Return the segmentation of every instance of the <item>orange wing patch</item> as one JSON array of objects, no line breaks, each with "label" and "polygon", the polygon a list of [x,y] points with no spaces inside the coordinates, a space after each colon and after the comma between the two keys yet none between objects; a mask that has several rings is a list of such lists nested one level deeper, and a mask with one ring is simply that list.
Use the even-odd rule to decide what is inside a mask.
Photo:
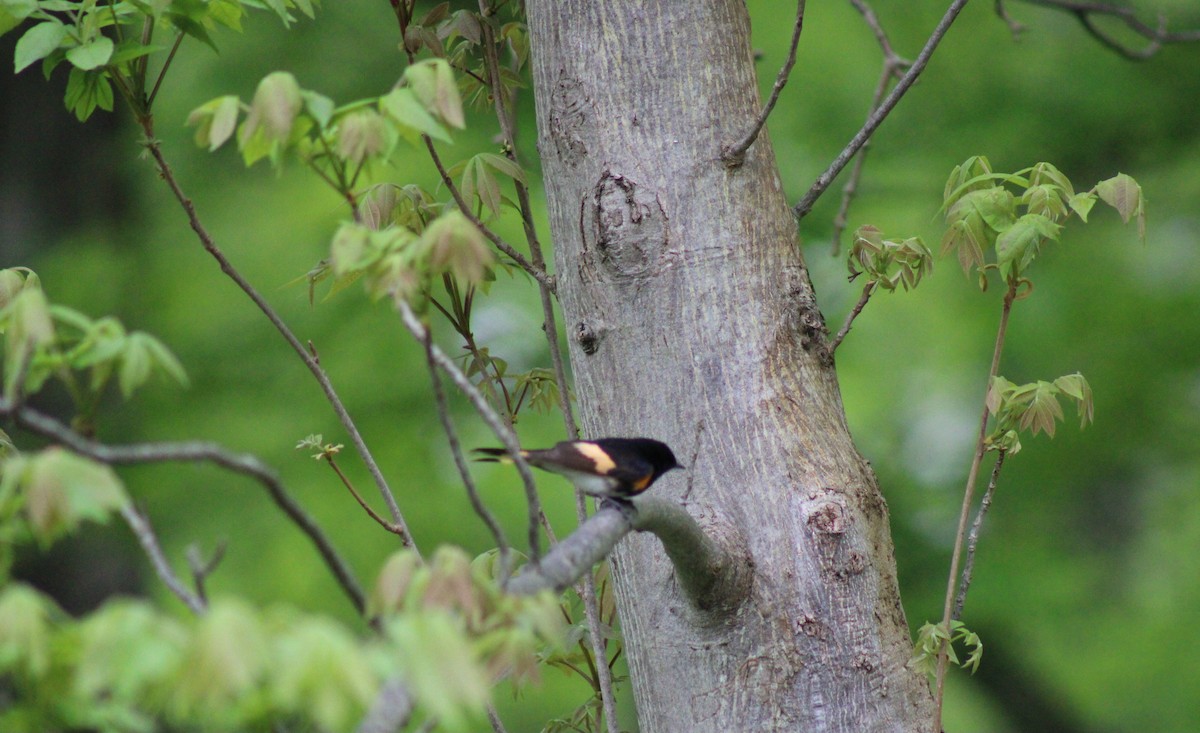
[{"label": "orange wing patch", "polygon": [[651,482],[655,474],[649,473],[633,482],[632,487],[635,492],[640,492],[645,490]]},{"label": "orange wing patch", "polygon": [[596,472],[602,474],[607,475],[616,468],[616,465],[608,453],[595,443],[581,441],[575,444],[576,450],[593,462]]}]

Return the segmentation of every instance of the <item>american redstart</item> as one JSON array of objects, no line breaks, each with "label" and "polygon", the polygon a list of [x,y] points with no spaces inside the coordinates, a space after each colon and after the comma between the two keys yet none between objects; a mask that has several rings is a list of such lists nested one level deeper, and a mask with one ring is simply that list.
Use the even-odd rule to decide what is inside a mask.
[{"label": "american redstart", "polygon": [[[626,499],[644,492],[662,475],[675,468],[682,468],[670,448],[662,442],[646,438],[601,438],[593,440],[563,441],[548,449],[538,450],[521,450],[520,454],[530,465],[562,475],[571,481],[579,491],[596,496]],[[488,456],[477,460],[488,462],[512,462],[505,450],[500,448],[479,448],[474,451]]]}]

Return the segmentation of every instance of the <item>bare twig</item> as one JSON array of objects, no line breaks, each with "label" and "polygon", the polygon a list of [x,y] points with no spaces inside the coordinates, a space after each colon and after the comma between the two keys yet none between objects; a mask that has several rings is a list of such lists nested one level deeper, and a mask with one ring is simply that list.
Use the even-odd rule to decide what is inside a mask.
[{"label": "bare twig", "polygon": [[806,0],[798,0],[795,21],[788,55],[776,78],[770,96],[750,129],[740,141],[726,146],[721,152],[721,157],[727,167],[734,168],[740,166],[744,163],[746,153],[762,130],[780,95],[796,62],[798,46],[803,27]]},{"label": "bare twig", "polygon": [[831,359],[837,348],[847,335],[856,317],[861,313],[877,286],[877,282],[871,281],[864,286],[861,296],[855,305],[848,314],[842,326],[834,337],[828,344],[826,348],[826,352]]},{"label": "bare twig", "polygon": [[[1133,8],[1109,3],[1083,0],[1021,0],[1030,4],[1059,10],[1073,14],[1088,33],[1106,48],[1129,60],[1144,60],[1156,54],[1167,44],[1200,42],[1200,29],[1172,32],[1166,30],[1166,20],[1160,17],[1158,26],[1153,27],[1140,20]],[[1135,49],[1119,41],[1095,24],[1096,17],[1107,17],[1120,22],[1128,30],[1147,41],[1147,45],[1141,49]],[[1011,28],[1015,25],[1003,12],[1003,6],[997,2],[998,12]]]},{"label": "bare twig", "polygon": [[[884,57],[879,80],[874,91],[868,115],[868,119],[879,107],[891,81],[900,78],[905,70],[911,66],[911,62],[896,54],[872,7],[863,0],[851,0],[851,4],[858,10],[875,36]],[[857,192],[870,143],[869,139],[857,154],[854,165],[842,192],[842,200],[833,223],[831,254],[835,257],[839,255],[841,238],[847,225],[849,208]]]},{"label": "bare twig", "polygon": [[1003,0],[995,0],[995,12],[1000,19],[1004,21],[1014,39],[1016,39],[1025,31],[1025,26],[1014,19],[1009,15]]},{"label": "bare twig", "polygon": [[1007,450],[1000,450],[992,470],[988,485],[971,528],[966,547],[967,553],[952,616],[955,621],[961,619],[967,593],[970,587],[977,544],[983,521],[991,505],[1000,472],[1007,454]]},{"label": "bare twig", "polygon": [[0,397],[0,416],[9,417],[26,430],[55,441],[75,453],[109,465],[127,465],[168,462],[209,462],[230,471],[251,477],[264,487],[277,505],[309,538],[358,612],[362,613],[365,607],[363,593],[353,572],[318,525],[287,492],[275,472],[253,455],[233,453],[215,444],[197,441],[173,443],[147,443],[118,446],[105,445],[80,436],[54,418],[24,406],[16,407],[6,399]]},{"label": "bare twig", "polygon": [[[520,446],[514,433],[490,404],[487,399],[453,361],[435,344],[430,344],[428,348],[430,358],[468,398],[478,413],[504,446],[516,466],[524,484],[528,507],[530,527],[529,538],[531,564],[536,566],[540,558],[540,534],[537,527],[541,509],[534,480],[528,464],[520,454]],[[395,303],[403,324],[420,344],[426,342],[428,330],[403,298],[397,297]]]},{"label": "bare twig", "polygon": [[793,213],[799,220],[810,212],[817,199],[821,196],[854,155],[862,148],[921,74],[938,45],[968,0],[954,0],[935,29],[912,65],[863,126],[793,208]]},{"label": "bare twig", "polygon": [[511,573],[511,547],[500,524],[482,501],[462,451],[460,443],[450,415],[445,392],[433,357],[432,333],[426,329],[424,344],[426,360],[435,399],[435,405],[457,468],[467,492],[469,500],[475,512],[487,527],[497,545],[501,570],[501,586],[505,585]]},{"label": "bare twig", "polygon": [[214,551],[212,556],[208,561],[204,561],[198,547],[194,544],[189,546],[186,553],[186,558],[191,572],[196,595],[207,605],[206,580],[216,569],[224,557],[226,545],[222,540]]},{"label": "bare twig", "polygon": [[[968,521],[979,471],[986,448],[987,427],[990,413],[987,403],[987,394],[997,374],[1012,306],[1017,294],[1017,284],[1010,282],[1002,303],[1002,312],[985,389],[984,402],[972,464],[968,475],[951,561],[942,622],[943,629],[949,630],[952,618],[956,587],[959,580],[959,563],[966,534]],[[944,698],[945,671],[947,660],[947,644],[944,640],[939,651],[936,678],[935,707],[935,721],[934,730],[941,730],[942,703]]]},{"label": "bare twig", "polygon": [[199,219],[193,202],[184,194],[162,152],[159,142],[154,136],[152,120],[146,119],[142,124],[146,139],[145,144],[155,162],[162,177],[187,215],[190,225],[204,248],[217,262],[221,269],[258,307],[301,359],[317,381],[370,473],[396,524],[404,529],[403,540],[406,546],[412,546],[411,536],[393,494],[366,444],[328,377],[316,358],[304,346],[276,312],[247,280],[230,263]]},{"label": "bare twig", "polygon": [[177,597],[196,615],[203,615],[207,609],[207,605],[202,597],[190,591],[178,577],[167,560],[147,519],[130,502],[121,507],[121,514],[151,562],[157,575],[172,593]]},{"label": "bare twig", "polygon": [[336,463],[332,451],[325,451],[321,457],[331,468],[356,501],[369,517],[387,531],[402,537],[406,537],[406,531],[402,526],[388,521],[377,513],[362,497],[355,488],[353,484]]}]

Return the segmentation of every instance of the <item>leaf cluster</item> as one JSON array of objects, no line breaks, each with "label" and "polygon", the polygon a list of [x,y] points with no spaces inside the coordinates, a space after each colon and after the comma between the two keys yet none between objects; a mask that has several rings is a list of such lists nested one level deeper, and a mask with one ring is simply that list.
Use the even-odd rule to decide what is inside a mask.
[{"label": "leaf cluster", "polygon": [[994,418],[993,430],[985,440],[987,450],[1003,450],[1014,454],[1022,448],[1017,434],[1022,431],[1029,431],[1035,436],[1042,431],[1052,438],[1058,422],[1065,418],[1059,398],[1064,396],[1075,403],[1080,420],[1081,429],[1094,420],[1094,408],[1091,388],[1082,374],[1076,373],[1057,378],[1051,382],[1041,380],[1019,386],[1000,376],[993,378],[987,394],[987,409]]},{"label": "leaf cluster", "polygon": [[[153,98],[173,55],[173,48],[189,36],[216,50],[211,33],[218,26],[239,30],[247,9],[266,9],[275,13],[286,25],[294,20],[293,9],[311,17],[314,12],[314,0],[133,0],[102,2],[95,0],[0,0],[0,35],[29,24],[15,46],[14,71],[18,73],[39,61],[46,79],[64,61],[70,68],[65,98],[66,106],[83,122],[98,108],[111,112],[114,102],[114,89],[129,102],[138,117],[148,116]],[[150,57],[170,49],[156,78],[148,74]],[[153,42],[157,31],[173,35],[172,45]]]},{"label": "leaf cluster", "polygon": [[36,274],[26,268],[0,269],[0,332],[4,337],[3,381],[5,397],[11,401],[39,391],[50,380],[56,380],[66,387],[76,406],[76,427],[88,432],[96,409],[109,384],[116,383],[122,396],[126,399],[158,373],[184,386],[188,379],[182,365],[166,346],[153,336],[139,331],[129,331],[113,316],[94,319],[67,307],[50,303]]},{"label": "leaf cluster", "polygon": [[[944,647],[949,661],[973,673],[977,670],[982,658],[983,648],[981,640],[977,634],[969,630],[961,621],[951,620],[948,627],[944,624],[925,623],[919,631],[910,665],[932,676],[936,669],[938,657]],[[954,647],[956,643],[966,647],[969,654],[962,660]]]},{"label": "leaf cluster", "polygon": [[899,287],[908,290],[916,287],[923,277],[932,271],[933,255],[919,236],[900,240],[885,240],[881,231],[873,226],[867,225],[856,229],[853,243],[847,255],[847,264],[851,281],[864,274],[872,288],[881,288],[893,292]]},{"label": "leaf cluster", "polygon": [[1099,200],[1114,208],[1125,222],[1137,218],[1140,238],[1144,241],[1144,199],[1139,185],[1129,176],[1121,174],[1100,182],[1087,191],[1076,192],[1070,180],[1053,165],[1043,162],[1010,174],[994,172],[986,156],[974,156],[952,170],[945,187],[943,208],[947,229],[942,241],[942,255],[955,252],[965,273],[976,271],[981,289],[987,289],[987,272],[995,270],[1006,284],[1023,287],[1022,296],[1027,295],[1032,286],[1024,274],[1045,243],[1059,240],[1064,222],[1073,214],[1085,222],[1094,204]]}]

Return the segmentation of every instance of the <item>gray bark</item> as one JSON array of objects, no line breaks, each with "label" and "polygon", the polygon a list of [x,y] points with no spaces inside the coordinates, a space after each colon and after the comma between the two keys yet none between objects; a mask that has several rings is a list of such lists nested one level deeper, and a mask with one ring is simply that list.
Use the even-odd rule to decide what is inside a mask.
[{"label": "gray bark", "polygon": [[760,107],[744,4],[738,0],[528,0],[540,147],[561,296],[584,435],[645,435],[668,441],[687,468],[656,483],[654,494],[680,503],[725,547],[743,547],[754,577],[747,599],[733,608],[698,610],[686,601],[659,540],[645,533],[626,538],[611,560],[641,730],[645,733],[704,731],[916,731],[929,729],[933,705],[925,678],[906,666],[912,647],[899,599],[886,508],[871,470],[850,441],[833,367],[824,355],[825,329],[797,243],[796,229],[765,131],[740,168],[727,169],[720,160],[722,146],[742,136]]}]

